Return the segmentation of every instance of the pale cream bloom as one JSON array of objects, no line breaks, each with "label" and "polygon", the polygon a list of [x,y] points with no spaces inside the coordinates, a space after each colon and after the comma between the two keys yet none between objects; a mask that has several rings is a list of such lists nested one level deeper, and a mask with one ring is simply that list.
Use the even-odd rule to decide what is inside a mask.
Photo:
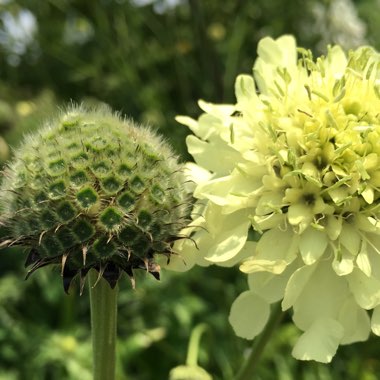
[{"label": "pale cream bloom", "polygon": [[[196,163],[188,166],[196,186],[194,194],[199,201],[194,210],[192,227],[186,229],[192,239],[178,241],[174,248],[180,255],[171,262],[173,268],[189,269],[193,264],[230,266],[241,262],[241,271],[248,273],[249,289],[237,298],[231,309],[230,320],[237,335],[251,339],[261,332],[269,316],[270,304],[281,300],[283,310],[292,309],[294,322],[303,332],[293,350],[293,355],[298,359],[330,362],[339,345],[366,340],[371,330],[380,336],[380,67],[380,55],[370,47],[362,47],[347,54],[338,46],[329,47],[327,56],[314,59],[310,51],[298,48],[293,36],[283,36],[276,40],[267,37],[260,41],[253,76],[239,75],[235,83],[236,105],[218,105],[199,101],[204,112],[197,121],[187,117],[178,117],[178,121],[188,126],[194,134],[187,138],[188,149]],[[258,232],[261,239],[252,239]],[[373,309],[372,317],[366,312]]]}]

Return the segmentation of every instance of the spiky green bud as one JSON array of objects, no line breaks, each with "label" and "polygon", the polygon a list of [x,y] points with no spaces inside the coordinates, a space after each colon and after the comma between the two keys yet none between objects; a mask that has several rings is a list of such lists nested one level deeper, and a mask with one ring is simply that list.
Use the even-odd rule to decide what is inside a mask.
[{"label": "spiky green bud", "polygon": [[1,245],[21,245],[31,249],[25,265],[31,265],[29,274],[41,267],[51,264],[60,264],[64,287],[67,292],[73,278],[79,273],[82,289],[86,273],[93,267],[114,287],[123,270],[133,279],[133,270],[141,267],[159,278],[159,267],[154,260],[154,254],[160,253],[170,257],[172,243],[180,238],[179,231],[187,223],[189,197],[182,168],[166,143],[147,128],[138,127],[131,122],[111,113],[108,109],[88,110],[81,108],[73,108],[34,134],[28,136],[16,152],[13,160],[5,170],[0,196],[1,223],[6,226],[9,235]]}]

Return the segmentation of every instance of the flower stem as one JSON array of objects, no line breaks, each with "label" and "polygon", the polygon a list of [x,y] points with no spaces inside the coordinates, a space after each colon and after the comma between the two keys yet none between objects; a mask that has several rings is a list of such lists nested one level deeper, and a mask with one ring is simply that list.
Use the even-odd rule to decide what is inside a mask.
[{"label": "flower stem", "polygon": [[198,364],[198,355],[201,337],[207,328],[208,327],[204,324],[198,324],[193,330],[190,339],[188,348],[188,352],[186,361],[186,365],[196,367]]},{"label": "flower stem", "polygon": [[273,309],[269,320],[263,331],[259,336],[254,342],[252,349],[249,356],[241,368],[236,377],[236,380],[252,380],[257,365],[266,345],[269,341],[271,337],[277,326],[281,320],[284,314],[281,308],[281,303],[279,302]]},{"label": "flower stem", "polygon": [[117,298],[118,290],[117,286],[112,290],[107,281],[102,278],[98,281],[98,274],[94,269],[89,272],[90,295],[91,317],[92,342],[93,350],[93,380],[115,380],[116,335],[117,317]]}]

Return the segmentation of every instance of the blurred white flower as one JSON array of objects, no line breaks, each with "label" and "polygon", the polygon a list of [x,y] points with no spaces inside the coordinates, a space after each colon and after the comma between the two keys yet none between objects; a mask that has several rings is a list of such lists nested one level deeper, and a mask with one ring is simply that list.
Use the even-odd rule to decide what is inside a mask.
[{"label": "blurred white flower", "polygon": [[331,43],[338,44],[345,49],[350,49],[355,48],[366,43],[366,25],[360,18],[354,5],[351,0],[333,0],[327,3],[317,2],[313,2],[311,6],[312,13],[315,22],[310,25],[310,19],[303,27],[304,32],[310,35],[321,36],[316,48],[320,51],[324,51],[326,45]]}]

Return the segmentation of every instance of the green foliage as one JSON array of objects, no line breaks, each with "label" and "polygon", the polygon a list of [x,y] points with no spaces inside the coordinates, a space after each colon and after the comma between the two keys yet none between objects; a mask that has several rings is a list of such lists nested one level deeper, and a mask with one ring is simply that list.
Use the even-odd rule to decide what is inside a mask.
[{"label": "green foliage", "polygon": [[[52,89],[60,101],[92,102],[93,98],[106,103],[139,121],[159,127],[164,134],[170,138],[178,152],[184,154],[186,130],[178,126],[174,120],[176,114],[194,114],[198,113],[196,102],[199,97],[217,102],[233,101],[232,90],[235,76],[241,72],[250,72],[255,54],[255,47],[262,34],[298,33],[310,13],[310,6],[301,0],[292,0],[292,6],[280,0],[240,1],[227,1],[221,6],[218,0],[203,2],[197,0],[179,1],[179,5],[162,12],[155,11],[154,5],[167,2],[159,0],[145,6],[137,6],[131,1],[104,0],[94,3],[90,1],[53,1],[11,1],[4,7],[16,17],[23,8],[31,11],[38,25],[34,42],[28,45],[24,54],[18,57],[18,63],[15,67],[8,63],[12,53],[0,57],[0,67],[5,68],[0,75],[19,97],[18,89],[27,89],[26,93],[34,96],[44,89]],[[303,39],[304,33],[299,38],[302,45],[307,45]]]}]

